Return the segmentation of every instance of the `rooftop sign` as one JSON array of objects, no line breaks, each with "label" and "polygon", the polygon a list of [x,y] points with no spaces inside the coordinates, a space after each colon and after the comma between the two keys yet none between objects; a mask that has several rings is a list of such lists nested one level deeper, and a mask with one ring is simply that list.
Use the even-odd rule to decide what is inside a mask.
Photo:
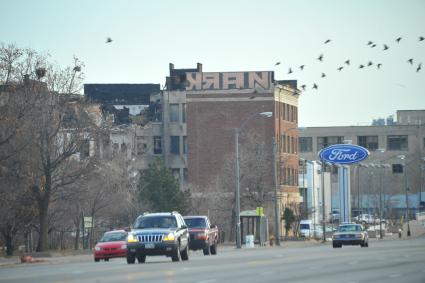
[{"label": "rooftop sign", "polygon": [[262,71],[260,72],[186,72],[186,78],[187,84],[186,89],[187,91],[208,90],[217,90],[240,89],[259,89],[268,90],[272,88],[272,71]]},{"label": "rooftop sign", "polygon": [[357,163],[364,160],[368,158],[370,152],[365,148],[357,145],[347,144],[335,144],[337,145],[332,145],[325,148],[320,151],[319,154],[320,159],[326,162],[337,164],[345,165]]}]

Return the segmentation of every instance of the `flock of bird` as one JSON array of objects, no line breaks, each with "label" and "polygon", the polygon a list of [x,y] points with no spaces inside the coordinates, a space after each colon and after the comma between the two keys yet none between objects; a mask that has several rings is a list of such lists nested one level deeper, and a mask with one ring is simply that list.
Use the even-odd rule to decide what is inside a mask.
[{"label": "flock of bird", "polygon": [[[351,60],[347,58],[342,65],[335,68],[340,72],[345,68],[351,65]],[[361,64],[357,67],[360,69],[363,69],[367,67],[370,67],[375,64],[371,61],[366,64]],[[366,44],[367,47],[373,48],[377,47],[377,43],[369,40]],[[420,61],[416,66],[416,72],[419,72],[422,68],[422,64]],[[318,62],[323,62],[324,58],[324,54],[320,54],[317,58]],[[413,66],[414,64],[414,58],[409,58],[406,62]],[[383,44],[383,48],[382,51],[386,51],[390,49],[390,48],[387,44]],[[394,40],[398,45],[402,41],[402,37],[399,37]],[[306,65],[301,65],[297,68],[301,71],[305,70]],[[425,37],[421,36],[418,39],[419,43],[425,41]],[[382,68],[382,63],[375,63],[378,70]],[[318,85],[315,81],[312,86],[312,89],[318,89]],[[106,42],[107,44],[113,41],[110,37],[106,37]],[[303,91],[307,90],[306,89],[307,85],[304,84],[300,86]],[[294,73],[292,67],[289,67],[288,74]],[[327,74],[322,72],[320,78],[326,78]],[[328,44],[333,40],[328,39],[324,41],[324,44]],[[275,66],[281,65],[281,62],[275,62]]]},{"label": "flock of bird", "polygon": [[[382,68],[382,63],[376,63],[376,64],[371,61],[366,64],[361,64],[357,67],[360,69],[363,69],[367,67],[372,67],[370,66],[375,65],[378,70]],[[423,63],[419,62],[417,64],[413,58],[409,58],[405,62],[413,66],[415,62],[416,64],[416,72],[419,72],[422,68],[422,64]],[[348,67],[352,64],[350,59],[346,59],[344,63],[336,68],[340,73],[344,68]],[[378,46],[374,41],[369,41],[365,44],[370,48],[374,48]],[[317,61],[322,62],[324,61],[324,54],[320,54],[317,58]],[[390,49],[390,48],[387,44],[383,44],[382,51],[384,52]],[[402,37],[399,37],[394,40],[398,45],[402,41]],[[297,68],[302,72],[306,67],[306,65],[301,65]],[[318,83],[314,82],[312,85],[312,89],[318,89]],[[425,37],[421,36],[418,38],[418,42],[424,42]],[[289,67],[288,74],[294,73],[293,67]],[[304,92],[308,86],[304,84],[300,86]],[[320,78],[326,78],[327,74],[322,72]],[[324,44],[328,44],[333,40],[328,39],[324,41]],[[281,62],[275,62],[275,66],[281,65]]]}]

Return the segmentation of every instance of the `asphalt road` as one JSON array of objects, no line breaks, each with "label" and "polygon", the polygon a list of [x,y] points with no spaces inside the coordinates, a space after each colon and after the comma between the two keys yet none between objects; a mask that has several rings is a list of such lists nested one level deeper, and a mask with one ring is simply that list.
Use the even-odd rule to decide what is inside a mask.
[{"label": "asphalt road", "polygon": [[323,244],[306,247],[260,247],[238,250],[232,247],[222,247],[216,256],[205,256],[200,252],[191,252],[189,262],[172,263],[170,258],[162,257],[148,257],[146,264],[138,264],[128,265],[124,259],[113,259],[108,262],[95,263],[91,256],[82,256],[75,262],[70,261],[4,266],[0,268],[0,282],[137,282],[192,282],[201,283],[224,282],[372,282],[425,282],[425,237],[407,240],[371,240],[369,248],[345,246],[341,249],[333,249],[330,244]]}]

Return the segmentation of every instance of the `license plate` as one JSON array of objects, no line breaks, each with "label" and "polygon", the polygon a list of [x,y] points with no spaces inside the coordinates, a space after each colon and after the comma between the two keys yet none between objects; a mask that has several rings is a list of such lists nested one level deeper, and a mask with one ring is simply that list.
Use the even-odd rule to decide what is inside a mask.
[{"label": "license plate", "polygon": [[145,246],[146,249],[151,249],[155,248],[155,244],[153,243],[146,243]]}]

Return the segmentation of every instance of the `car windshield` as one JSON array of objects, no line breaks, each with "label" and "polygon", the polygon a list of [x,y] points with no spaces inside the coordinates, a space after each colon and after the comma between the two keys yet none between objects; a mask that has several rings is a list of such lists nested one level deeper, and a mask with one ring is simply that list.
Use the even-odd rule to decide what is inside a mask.
[{"label": "car windshield", "polygon": [[310,225],[308,224],[300,224],[300,229],[310,229]]},{"label": "car windshield", "polygon": [[156,228],[176,228],[177,226],[177,222],[175,218],[176,217],[168,216],[145,216],[147,217],[142,217],[137,219],[135,225],[134,223],[134,227],[135,229]]},{"label": "car windshield", "polygon": [[102,238],[101,238],[99,242],[108,242],[121,241],[125,241],[127,237],[127,233],[125,232],[114,232],[112,233],[105,233]]},{"label": "car windshield", "polygon": [[350,232],[361,231],[361,227],[358,225],[341,225],[343,226],[339,226],[338,231],[341,232]]},{"label": "car windshield", "polygon": [[190,228],[207,228],[207,226],[206,222],[204,218],[184,218],[186,225]]}]

